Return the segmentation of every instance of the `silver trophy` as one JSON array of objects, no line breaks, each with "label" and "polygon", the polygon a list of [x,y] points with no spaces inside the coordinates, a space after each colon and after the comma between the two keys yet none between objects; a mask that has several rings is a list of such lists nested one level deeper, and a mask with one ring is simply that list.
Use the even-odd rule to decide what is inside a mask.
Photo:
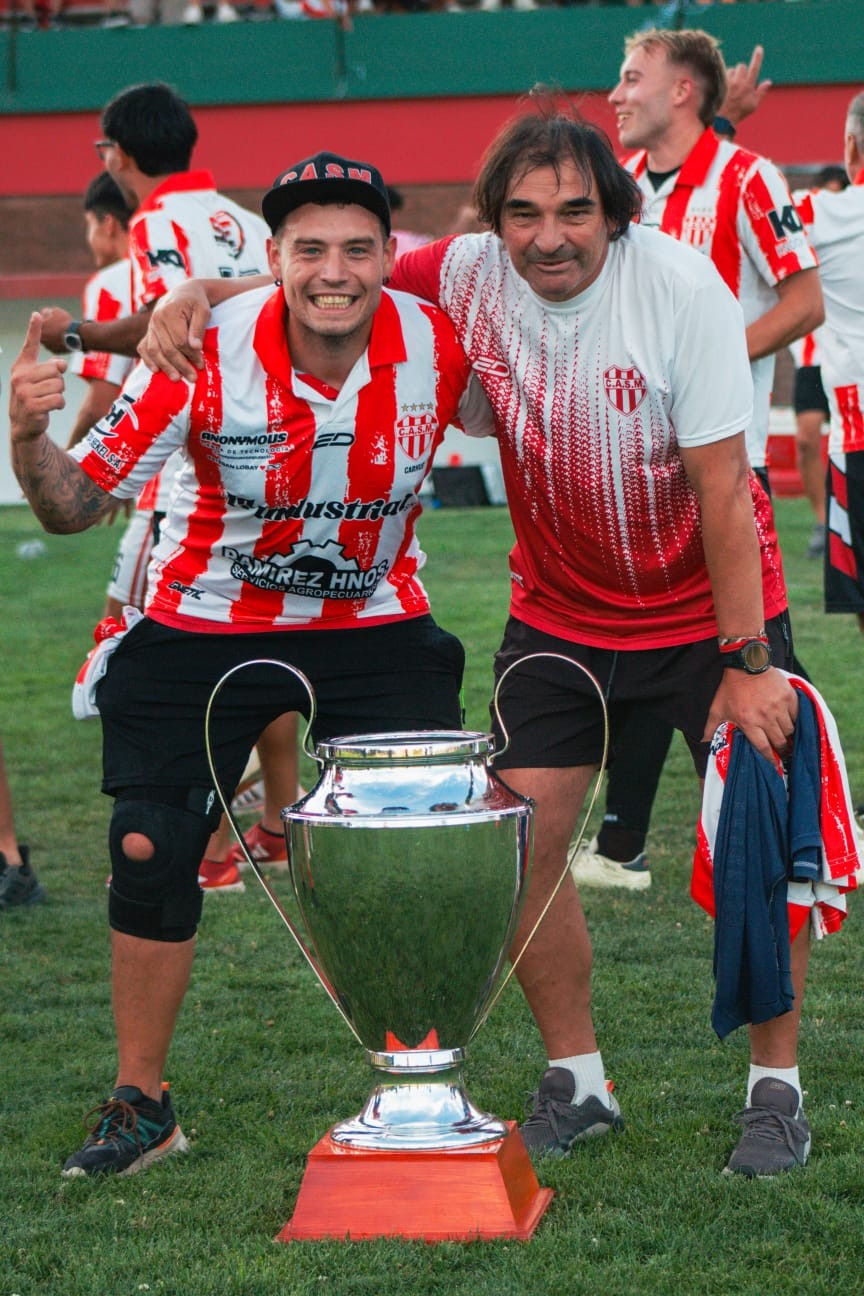
[{"label": "silver trophy", "polygon": [[[287,847],[290,894],[251,857],[225,798],[222,803],[255,873],[321,984],[363,1048],[374,1072],[373,1090],[359,1115],[335,1125],[312,1151],[294,1217],[278,1240],[332,1236],[370,1237],[391,1234],[436,1239],[483,1236],[530,1237],[552,1194],[539,1187],[515,1125],[480,1111],[470,1102],[462,1081],[466,1049],[507,982],[501,976],[528,881],[533,803],[509,789],[492,771],[493,736],[481,732],[431,731],[351,735],[307,746],[315,711],[314,691],[302,673],[280,661],[256,662],[286,669],[305,685],[312,705],[303,746],[322,771],[313,791],[282,812]],[[218,789],[209,740],[210,714],[218,694],[237,667],[221,679],[209,701],[206,724],[208,760]],[[518,962],[554,897],[554,892],[513,963]]]}]

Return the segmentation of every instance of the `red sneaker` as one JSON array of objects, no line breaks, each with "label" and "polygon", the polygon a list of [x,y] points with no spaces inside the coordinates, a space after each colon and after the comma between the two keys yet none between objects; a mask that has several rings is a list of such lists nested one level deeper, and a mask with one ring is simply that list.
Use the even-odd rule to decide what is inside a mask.
[{"label": "red sneaker", "polygon": [[199,865],[198,880],[199,886],[206,892],[215,892],[224,893],[245,891],[245,884],[240,877],[238,869],[229,856],[225,861],[215,861],[204,858]]},{"label": "red sneaker", "polygon": [[[280,832],[272,832],[264,827],[260,820],[245,835],[244,840],[253,859],[259,864],[280,867],[287,867],[287,855],[284,834]],[[230,864],[236,869],[242,871],[249,867],[239,842],[231,848],[226,858],[226,864]]]}]

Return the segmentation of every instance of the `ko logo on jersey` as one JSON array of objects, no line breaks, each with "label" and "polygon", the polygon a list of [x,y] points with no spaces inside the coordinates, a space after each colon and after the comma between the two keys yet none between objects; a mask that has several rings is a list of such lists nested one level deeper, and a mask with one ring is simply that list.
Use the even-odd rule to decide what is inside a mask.
[{"label": "ko logo on jersey", "polygon": [[155,269],[161,266],[171,266],[183,270],[185,265],[182,255],[178,249],[167,249],[151,250],[147,249],[146,256],[151,268]]},{"label": "ko logo on jersey", "polygon": [[479,375],[505,379],[510,376],[510,367],[503,359],[492,356],[478,356],[472,363],[473,370]]},{"label": "ko logo on jersey", "polygon": [[796,207],[792,204],[786,204],[781,211],[771,210],[768,214],[768,219],[777,238],[781,239],[790,234],[794,234],[802,231],[803,225]]},{"label": "ko logo on jersey", "polygon": [[224,211],[219,211],[210,216],[210,223],[214,232],[216,243],[221,247],[235,260],[239,258],[245,245],[245,238],[242,227],[234,216]]},{"label": "ko logo on jersey", "polygon": [[626,416],[633,414],[646,395],[647,387],[645,378],[637,368],[633,367],[623,369],[617,366],[612,366],[604,372],[604,385],[607,398],[612,406],[620,413]]}]

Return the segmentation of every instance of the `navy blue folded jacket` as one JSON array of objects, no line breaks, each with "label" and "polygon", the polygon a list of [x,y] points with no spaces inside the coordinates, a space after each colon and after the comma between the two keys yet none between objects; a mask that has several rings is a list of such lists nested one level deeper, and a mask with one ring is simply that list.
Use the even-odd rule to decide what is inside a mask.
[{"label": "navy blue folded jacket", "polygon": [[786,879],[815,879],[818,875],[821,841],[819,822],[820,763],[818,726],[813,702],[799,690],[799,709],[788,772],[788,792],[781,771],[757,752],[740,731],[734,729],[713,854],[713,878],[716,912],[714,951],[715,996],[711,1024],[721,1040],[743,1023],[759,1024],[791,1010],[795,1001],[792,981]]}]

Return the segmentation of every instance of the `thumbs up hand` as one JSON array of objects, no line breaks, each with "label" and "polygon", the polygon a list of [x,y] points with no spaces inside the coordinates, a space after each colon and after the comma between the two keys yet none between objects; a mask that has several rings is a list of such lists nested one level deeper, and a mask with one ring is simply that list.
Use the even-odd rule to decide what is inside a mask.
[{"label": "thumbs up hand", "polygon": [[63,408],[65,404],[63,374],[66,368],[66,361],[55,357],[40,363],[39,356],[42,333],[42,317],[37,311],[31,315],[22,350],[10,370],[10,434],[13,442],[35,440],[47,431],[51,412]]}]

